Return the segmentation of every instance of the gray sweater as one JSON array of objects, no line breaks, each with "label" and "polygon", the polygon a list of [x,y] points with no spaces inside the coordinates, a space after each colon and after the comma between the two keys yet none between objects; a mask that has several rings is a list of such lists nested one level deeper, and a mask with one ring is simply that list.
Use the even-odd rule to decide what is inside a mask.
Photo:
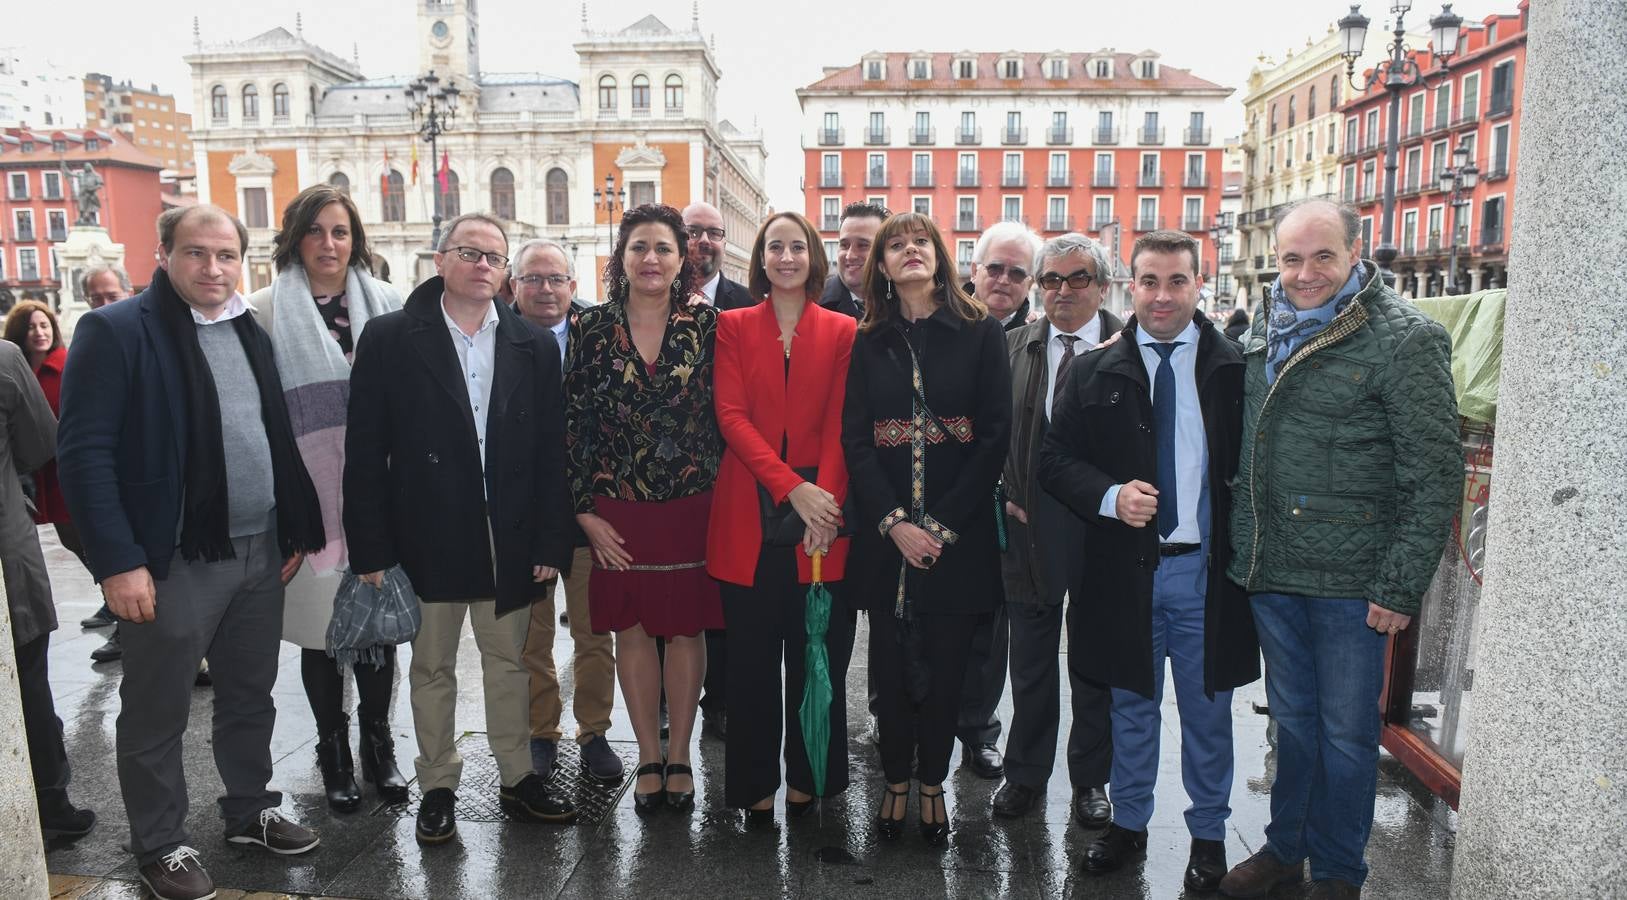
[{"label": "gray sweater", "polygon": [[220,410],[226,473],[230,536],[236,538],[265,532],[274,527],[275,500],[272,461],[267,437],[264,429],[258,385],[235,328],[226,320],[209,325],[197,325],[199,342],[215,382]]}]

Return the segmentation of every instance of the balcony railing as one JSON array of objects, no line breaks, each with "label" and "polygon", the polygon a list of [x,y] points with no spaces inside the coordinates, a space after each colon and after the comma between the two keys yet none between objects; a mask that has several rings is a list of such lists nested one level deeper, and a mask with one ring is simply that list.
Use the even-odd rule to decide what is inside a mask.
[{"label": "balcony railing", "polygon": [[1136,220],[1136,230],[1141,231],[1152,231],[1162,229],[1164,220],[1159,216],[1138,216]]},{"label": "balcony railing", "polygon": [[1115,171],[1108,171],[1097,170],[1092,173],[1091,187],[1104,188],[1112,188],[1117,187],[1118,183]]},{"label": "balcony railing", "polygon": [[872,169],[867,172],[865,182],[866,188],[883,188],[889,186],[888,174],[885,169]]},{"label": "balcony railing", "polygon": [[1461,105],[1454,110],[1451,123],[1452,128],[1458,128],[1478,123],[1480,117],[1478,103],[1474,107],[1466,109]]},{"label": "balcony railing", "polygon": [[1425,132],[1425,127],[1424,123],[1421,119],[1417,121],[1408,121],[1401,137],[1400,140],[1405,141],[1413,140],[1422,137]]},{"label": "balcony railing", "polygon": [[1137,130],[1137,142],[1141,145],[1160,145],[1164,143],[1165,139],[1165,128],[1142,128]]},{"label": "balcony railing", "polygon": [[974,188],[979,186],[979,173],[975,170],[961,170],[957,172],[955,186],[962,188]]},{"label": "balcony railing", "polygon": [[35,241],[35,231],[31,228],[24,229],[20,228],[16,230],[15,238],[18,243],[30,243]]},{"label": "balcony railing", "polygon": [[1046,187],[1066,187],[1070,186],[1071,180],[1069,171],[1065,169],[1061,170],[1051,170],[1047,172]]},{"label": "balcony railing", "polygon": [[878,128],[866,128],[864,139],[864,143],[868,145],[883,145],[890,142],[890,128],[886,127]]},{"label": "balcony railing", "polygon": [[932,171],[920,171],[918,170],[911,173],[910,182],[910,187],[915,188],[929,188],[935,185]]},{"label": "balcony railing", "polygon": [[981,127],[974,127],[970,129],[963,128],[957,129],[955,143],[961,145],[973,145],[982,143],[982,131]]},{"label": "balcony railing", "polygon": [[1210,180],[1207,172],[1200,172],[1186,171],[1183,176],[1183,187],[1197,189],[1207,189],[1210,185]]},{"label": "balcony railing", "polygon": [[839,171],[835,172],[826,171],[821,173],[819,184],[820,188],[840,188],[844,187],[841,173]]},{"label": "balcony railing", "polygon": [[1186,146],[1195,146],[1208,145],[1211,141],[1211,128],[1203,127],[1205,128],[1188,128],[1183,130],[1183,141]]},{"label": "balcony railing", "polygon": [[1001,177],[1001,187],[1006,188],[1014,188],[1025,187],[1027,183],[1025,173],[1018,171],[1003,171]]},{"label": "balcony railing", "polygon": [[1419,173],[1415,172],[1409,172],[1398,187],[1397,196],[1408,196],[1420,192],[1421,188]]},{"label": "balcony railing", "polygon": [[1375,186],[1369,185],[1360,190],[1357,203],[1364,204],[1374,202],[1377,196]]},{"label": "balcony railing", "polygon": [[1137,186],[1143,188],[1158,188],[1164,186],[1164,173],[1161,171],[1142,171],[1138,173]]},{"label": "balcony railing", "polygon": [[930,145],[936,142],[936,128],[929,127],[924,129],[918,128],[911,128],[909,139],[909,143],[913,145]]},{"label": "balcony railing", "polygon": [[1252,264],[1252,268],[1256,270],[1265,270],[1265,256],[1262,254],[1257,254],[1253,257]]},{"label": "balcony railing", "polygon": [[1015,145],[1026,144],[1028,141],[1028,131],[1027,127],[1011,128],[1002,129],[1002,144],[1009,145]]},{"label": "balcony railing", "polygon": [[840,225],[840,215],[826,215],[822,216],[822,225],[821,230],[826,231],[835,231],[839,229]]},{"label": "balcony railing", "polygon": [[821,128],[818,134],[818,142],[820,146],[841,146],[845,141],[845,129],[841,128]]},{"label": "balcony railing", "polygon": [[25,283],[39,281],[40,279],[38,267],[29,267],[25,266],[20,268],[19,273],[19,281]]},{"label": "balcony railing", "polygon": [[1046,230],[1056,232],[1072,232],[1075,228],[1075,219],[1071,216],[1047,216],[1046,223]]},{"label": "balcony railing", "polygon": [[1065,145],[1073,143],[1074,130],[1070,127],[1063,127],[1059,128],[1054,126],[1047,130],[1047,143],[1053,145]]},{"label": "balcony railing", "polygon": [[1487,181],[1496,181],[1508,178],[1509,173],[1507,159],[1501,160],[1494,160],[1489,166],[1483,177]]},{"label": "balcony railing", "polygon": [[1198,233],[1206,230],[1207,226],[1201,215],[1196,217],[1183,217],[1182,222],[1182,230],[1191,233]]},{"label": "balcony railing", "polygon": [[1218,265],[1224,266],[1233,264],[1237,261],[1234,251],[1229,247],[1222,247],[1219,252],[1218,261]]},{"label": "balcony railing", "polygon": [[52,225],[49,231],[49,240],[53,242],[62,242],[67,240],[67,230],[65,226],[60,226]]},{"label": "balcony railing", "polygon": [[1097,145],[1116,145],[1120,142],[1119,129],[1111,127],[1104,128],[1098,127],[1092,131],[1092,142]]},{"label": "balcony railing", "polygon": [[1504,252],[1504,234],[1501,228],[1482,229],[1478,240],[1474,243],[1475,253],[1482,255],[1495,255]]},{"label": "balcony railing", "polygon": [[1497,118],[1512,114],[1513,96],[1511,90],[1492,94],[1488,108],[1487,114],[1489,118]]},{"label": "balcony railing", "polygon": [[967,232],[973,231],[980,232],[983,230],[983,217],[976,215],[970,215],[962,213],[957,215],[956,226],[956,231]]}]

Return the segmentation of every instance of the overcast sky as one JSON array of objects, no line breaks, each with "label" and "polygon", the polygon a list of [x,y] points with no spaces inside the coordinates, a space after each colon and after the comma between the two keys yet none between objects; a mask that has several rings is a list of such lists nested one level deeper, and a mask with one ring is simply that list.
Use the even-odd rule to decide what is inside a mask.
[{"label": "overcast sky", "polygon": [[[1098,0],[912,3],[834,0],[810,4],[749,0],[702,0],[699,11],[701,30],[716,37],[721,114],[742,128],[762,127],[768,147],[768,197],[776,207],[801,209],[800,113],[794,91],[820,77],[823,65],[851,65],[868,50],[1089,51],[1109,46],[1125,53],[1155,48],[1167,64],[1235,89],[1227,115],[1215,124],[1216,138],[1234,135],[1242,125],[1241,99],[1249,71],[1262,51],[1279,60],[1324,33],[1349,7],[1338,0],[1255,0],[1245,3],[1181,0],[1136,4]],[[230,4],[200,0],[72,0],[63,6],[33,0],[11,2],[0,44],[41,50],[72,71],[98,71],[175,93],[181,110],[192,108],[189,70],[180,58],[192,49],[192,19],[197,16],[205,43],[242,40],[279,25],[294,30],[295,13],[302,13],[305,38],[348,59],[354,42],[366,76],[413,73],[418,59],[415,0],[353,0],[343,3]],[[581,4],[556,0],[480,0],[482,67],[488,71],[537,71],[578,80],[573,44],[580,36]],[[689,0],[635,0],[625,3],[589,2],[587,14],[590,29],[614,31],[652,12],[676,30],[687,27],[692,13]],[[1469,21],[1516,8],[1514,0],[1458,0],[1454,10]],[[1374,20],[1368,42],[1377,42],[1389,3],[1368,2],[1363,11]],[[1439,8],[1425,1],[1408,14],[1408,27],[1421,27]]]}]

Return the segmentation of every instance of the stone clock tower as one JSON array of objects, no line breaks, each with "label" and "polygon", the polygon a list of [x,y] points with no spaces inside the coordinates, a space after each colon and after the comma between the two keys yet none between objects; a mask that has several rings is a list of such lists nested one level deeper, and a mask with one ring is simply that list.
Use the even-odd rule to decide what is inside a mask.
[{"label": "stone clock tower", "polygon": [[419,72],[432,70],[443,76],[459,76],[471,83],[479,79],[479,32],[477,0],[418,0],[418,13],[420,49]]}]

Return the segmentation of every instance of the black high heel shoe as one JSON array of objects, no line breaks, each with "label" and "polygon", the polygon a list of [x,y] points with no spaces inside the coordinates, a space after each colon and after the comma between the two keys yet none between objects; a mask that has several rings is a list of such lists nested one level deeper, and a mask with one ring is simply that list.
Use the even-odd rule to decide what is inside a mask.
[{"label": "black high heel shoe", "polygon": [[[664,772],[664,763],[658,762],[652,762],[640,766],[635,773],[635,788],[634,793],[635,811],[641,814],[649,814],[654,812],[662,806],[666,799]],[[663,776],[661,788],[653,792],[641,793],[636,790],[636,779],[646,775],[652,775]]]},{"label": "black high heel shoe", "polygon": [[[924,785],[920,791],[920,829],[924,840],[930,846],[939,847],[945,844],[949,830],[947,814],[942,785],[933,793],[928,793]],[[929,805],[937,818],[936,822],[928,823],[925,818]]]},{"label": "black high heel shoe", "polygon": [[[908,789],[901,791],[895,791],[890,786],[884,786],[884,796],[882,802],[882,808],[878,812],[875,819],[879,835],[882,839],[890,841],[896,840],[901,836],[905,821],[904,815],[907,811],[907,799],[909,795]],[[899,804],[899,818],[891,818],[885,815],[885,811],[892,807],[892,798],[906,798],[903,802]]]},{"label": "black high heel shoe", "polygon": [[799,801],[794,801],[787,798],[786,803],[786,812],[788,818],[801,818],[809,814],[812,810],[818,798],[811,796],[807,800]]},{"label": "black high heel shoe", "polygon": [[692,785],[690,791],[666,791],[666,803],[676,811],[685,812],[693,809],[694,803],[693,778],[692,768],[685,764],[666,764],[665,769],[665,778],[669,779],[674,774],[691,776]]}]

